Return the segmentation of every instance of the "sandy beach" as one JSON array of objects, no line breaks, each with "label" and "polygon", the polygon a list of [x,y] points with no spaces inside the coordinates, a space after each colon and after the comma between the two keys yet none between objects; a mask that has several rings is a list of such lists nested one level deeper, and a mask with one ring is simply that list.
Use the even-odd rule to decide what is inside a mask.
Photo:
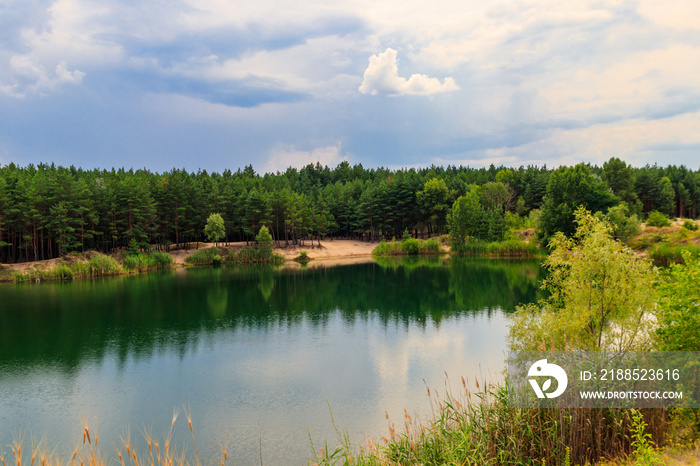
[{"label": "sandy beach", "polygon": [[[371,253],[378,243],[353,240],[321,240],[321,246],[315,241],[312,247],[308,241],[305,246],[291,246],[284,248],[274,248],[275,252],[282,254],[286,259],[288,267],[300,266],[292,260],[297,257],[301,251],[306,251],[311,261],[307,267],[314,267],[366,262],[371,261]],[[2,264],[15,272],[25,272],[32,269],[47,269],[52,267],[62,259],[55,258],[50,260],[26,262],[11,264]],[[177,249],[170,252],[178,267],[185,266],[185,259],[196,251],[198,243],[192,243],[193,247],[189,249]],[[233,243],[219,243],[220,249],[238,249],[246,246],[246,242],[237,242]],[[214,243],[207,243],[199,242],[198,249],[206,249],[214,247]]]}]

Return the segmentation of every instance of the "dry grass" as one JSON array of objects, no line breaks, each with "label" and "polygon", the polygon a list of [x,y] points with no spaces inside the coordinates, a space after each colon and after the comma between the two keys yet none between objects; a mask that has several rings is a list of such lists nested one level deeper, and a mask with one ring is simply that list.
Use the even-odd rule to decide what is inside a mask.
[{"label": "dry grass", "polygon": [[[13,439],[8,453],[0,451],[0,465],[5,466],[103,466],[116,463],[122,466],[200,466],[201,464],[197,449],[195,433],[190,408],[182,407],[192,437],[193,455],[187,455],[183,446],[182,450],[172,443],[172,432],[180,413],[179,409],[174,410],[169,430],[160,440],[149,431],[143,430],[142,434],[148,451],[139,451],[137,445],[132,440],[129,430],[121,437],[118,445],[107,455],[98,447],[99,439],[97,432],[91,431],[87,423],[82,422],[82,440],[67,458],[61,458],[42,440],[37,443],[33,441],[28,450],[25,446],[25,438],[21,435]],[[212,458],[213,464],[228,466],[228,452],[226,446],[220,446],[221,458],[217,459]]]}]

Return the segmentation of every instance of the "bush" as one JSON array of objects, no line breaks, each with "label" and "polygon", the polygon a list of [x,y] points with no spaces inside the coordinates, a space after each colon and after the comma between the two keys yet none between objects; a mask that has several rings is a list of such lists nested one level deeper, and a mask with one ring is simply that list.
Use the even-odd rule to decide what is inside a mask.
[{"label": "bush", "polygon": [[670,223],[667,217],[663,213],[656,211],[652,211],[649,215],[646,222],[647,226],[651,226],[660,227],[670,226]]},{"label": "bush", "polygon": [[506,257],[536,257],[545,254],[533,243],[515,239],[498,242],[486,242],[478,240],[472,238],[455,252],[467,255]]},{"label": "bush", "polygon": [[421,241],[413,238],[407,238],[400,242],[394,241],[389,242],[383,241],[376,246],[372,252],[372,255],[377,256],[400,255],[434,254],[438,254],[446,252],[442,248],[439,241],[435,237],[425,241]]},{"label": "bush", "polygon": [[174,259],[169,253],[163,252],[154,252],[148,255],[151,266],[156,269],[166,269],[171,267],[174,263]]},{"label": "bush", "polygon": [[285,260],[281,254],[274,252],[269,248],[254,248],[246,247],[237,252],[231,251],[226,258],[225,263],[283,263]]},{"label": "bush", "polygon": [[[216,263],[221,263],[221,258],[219,249],[215,247],[207,249],[201,249],[197,250],[192,254],[185,259],[185,263],[192,265],[210,265]],[[218,257],[218,262],[215,261]]]},{"label": "bush", "polygon": [[72,280],[74,277],[74,273],[68,265],[64,264],[58,264],[52,269],[46,275],[44,279],[63,280]]},{"label": "bush", "polygon": [[653,263],[658,266],[668,266],[675,263],[683,263],[683,252],[688,251],[693,259],[700,256],[700,247],[696,246],[672,246],[667,243],[661,243],[649,251],[649,256]]},{"label": "bush", "polygon": [[699,228],[698,224],[691,220],[685,220],[682,227],[685,229],[693,231],[697,231],[700,227]]},{"label": "bush", "polygon": [[299,252],[299,255],[293,260],[300,262],[307,262],[311,260],[312,259],[308,256],[307,251],[303,250]]},{"label": "bush", "polygon": [[173,265],[174,261],[173,257],[169,254],[164,252],[155,252],[148,254],[141,253],[134,255],[129,255],[124,258],[124,265],[125,269],[142,271],[158,269],[165,269],[169,268]]},{"label": "bush", "polygon": [[409,238],[401,241],[401,250],[403,254],[412,255],[418,254],[420,250],[420,244],[418,240],[413,238]]},{"label": "bush", "polygon": [[439,241],[434,238],[430,238],[423,243],[423,252],[431,254],[439,254],[444,252],[441,246]]},{"label": "bush", "polygon": [[624,243],[628,243],[632,238],[640,234],[641,230],[641,223],[636,215],[630,215],[629,209],[627,205],[623,203],[617,206],[609,208],[606,216],[612,225],[614,237]]}]

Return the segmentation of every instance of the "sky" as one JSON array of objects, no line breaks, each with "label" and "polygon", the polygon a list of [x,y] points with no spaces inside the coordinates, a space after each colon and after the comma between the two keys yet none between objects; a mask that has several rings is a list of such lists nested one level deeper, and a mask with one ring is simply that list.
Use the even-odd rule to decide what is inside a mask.
[{"label": "sky", "polygon": [[317,162],[334,167],[343,160],[368,167],[422,167],[432,165],[569,165],[581,162],[599,164],[616,156],[636,166],[679,164],[700,169],[700,3],[696,0],[532,0],[503,2],[486,0],[429,1],[417,0],[169,0],[0,0],[0,164],[54,163],[89,168],[145,168],[161,172],[176,168],[213,171],[235,170],[251,163],[260,174]]}]

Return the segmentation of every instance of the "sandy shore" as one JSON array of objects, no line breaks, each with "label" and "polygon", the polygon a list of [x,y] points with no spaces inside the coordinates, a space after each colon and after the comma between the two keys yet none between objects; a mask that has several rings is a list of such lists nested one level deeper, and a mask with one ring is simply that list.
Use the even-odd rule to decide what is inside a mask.
[{"label": "sandy shore", "polygon": [[[364,259],[363,262],[371,261],[371,253],[378,243],[376,242],[365,242],[353,240],[322,240],[319,248],[318,242],[314,241],[314,247],[310,246],[310,242],[307,242],[305,246],[291,246],[272,249],[274,251],[283,255],[287,261],[291,261],[299,255],[300,251],[306,251],[312,262],[342,260],[343,263],[350,263],[349,259]],[[182,250],[170,251],[175,259],[176,264],[185,265],[185,258],[193,253],[194,249],[190,250]],[[238,249],[246,246],[246,242],[235,242],[237,243],[219,244],[219,247],[227,249]],[[214,243],[199,243],[199,249],[214,247]]]},{"label": "sandy shore", "polygon": [[[292,261],[301,251],[305,251],[312,260],[307,266],[311,267],[328,266],[338,264],[345,264],[367,262],[371,261],[371,253],[378,243],[374,242],[371,243],[353,240],[322,240],[320,248],[315,240],[313,248],[308,241],[305,246],[291,246],[284,248],[274,248],[274,251],[283,255],[287,261],[287,266],[292,268],[300,265]],[[23,273],[31,269],[49,269],[59,262],[60,258],[49,260],[11,264],[2,264],[6,267],[14,271]],[[170,252],[178,266],[184,266],[186,258],[197,250],[193,248],[189,249],[174,250]],[[220,243],[219,247],[226,249],[238,249],[246,246],[245,241],[225,244]],[[199,250],[214,247],[214,243],[199,243]]]}]

